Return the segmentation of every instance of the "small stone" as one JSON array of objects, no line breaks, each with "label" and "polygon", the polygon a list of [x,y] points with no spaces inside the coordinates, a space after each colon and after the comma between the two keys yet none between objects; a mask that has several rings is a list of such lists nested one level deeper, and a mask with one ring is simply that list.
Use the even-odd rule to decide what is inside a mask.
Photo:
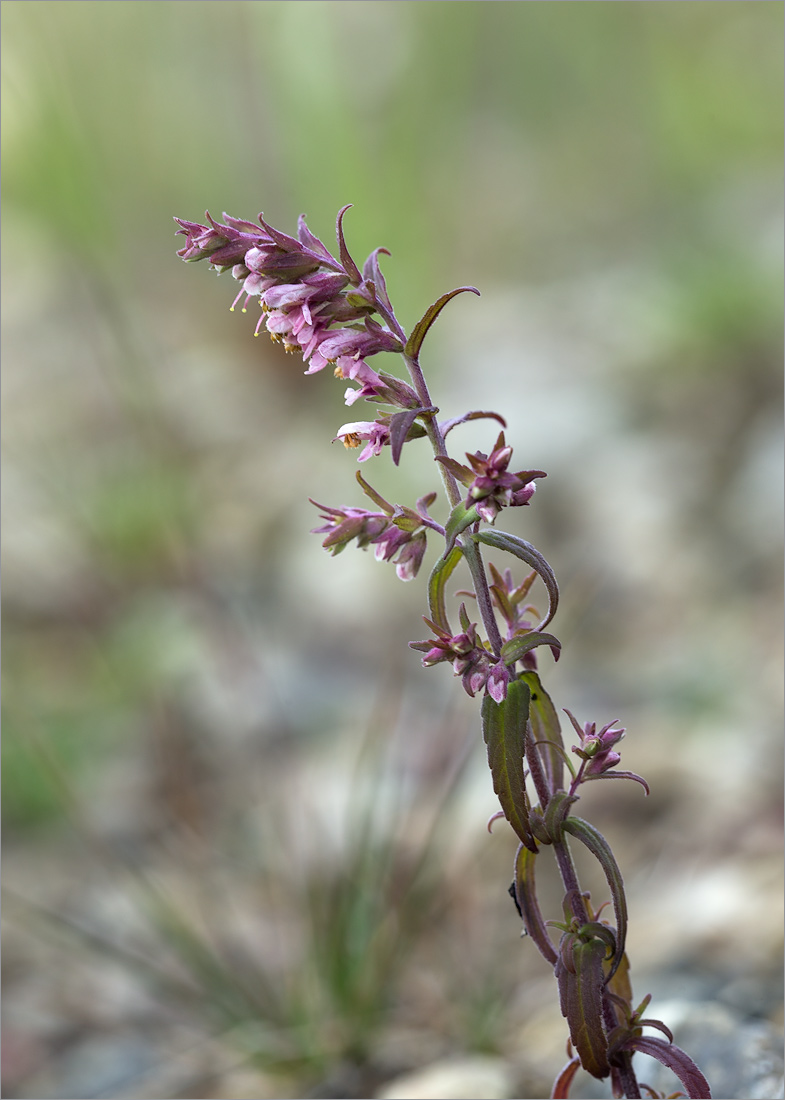
[{"label": "small stone", "polygon": [[401,1075],[388,1083],[376,1093],[377,1100],[505,1100],[513,1095],[514,1087],[512,1068],[503,1059],[489,1056],[473,1056],[444,1059],[415,1071]]}]

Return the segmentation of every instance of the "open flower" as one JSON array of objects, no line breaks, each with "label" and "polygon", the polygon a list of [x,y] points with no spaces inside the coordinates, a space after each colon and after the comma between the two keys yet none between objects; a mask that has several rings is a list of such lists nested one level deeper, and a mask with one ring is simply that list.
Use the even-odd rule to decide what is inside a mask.
[{"label": "open flower", "polygon": [[[299,352],[307,366],[306,374],[315,374],[330,364],[338,377],[352,379],[362,370],[359,389],[346,390],[347,405],[362,397],[406,409],[418,407],[417,394],[402,380],[388,376],[383,380],[366,365],[365,358],[382,352],[402,352],[402,338],[371,315],[378,313],[379,303],[389,305],[378,261],[378,249],[367,259],[362,275],[347,251],[341,227],[342,210],[337,226],[341,260],[335,258],[299,217],[297,237],[290,236],[268,224],[260,213],[258,224],[225,216],[223,225],[207,214],[207,225],[176,218],[179,234],[185,234],[186,244],[178,253],[186,262],[206,259],[219,272],[231,269],[232,277],[242,285],[230,308],[234,310],[241,301],[245,313],[251,298],[258,298],[263,311],[256,326],[255,336],[265,327],[273,341],[282,343],[286,352]],[[361,461],[378,451],[364,449]]]},{"label": "open flower", "polygon": [[342,425],[333,441],[340,439],[346,448],[351,449],[360,448],[362,441],[368,441],[358,458],[359,463],[365,461],[372,456],[378,456],[385,445],[389,444],[390,438],[389,426],[381,421],[372,422],[354,422]]}]

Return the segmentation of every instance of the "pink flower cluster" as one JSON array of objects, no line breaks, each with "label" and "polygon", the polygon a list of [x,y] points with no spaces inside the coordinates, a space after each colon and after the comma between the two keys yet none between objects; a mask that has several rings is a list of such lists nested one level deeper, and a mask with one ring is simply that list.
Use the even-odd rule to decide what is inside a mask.
[{"label": "pink flower cluster", "polygon": [[259,225],[224,215],[224,224],[217,223],[207,212],[208,226],[176,218],[187,244],[177,253],[185,261],[207,260],[219,273],[230,269],[234,279],[243,284],[231,308],[243,299],[243,312],[251,298],[257,298],[262,310],[255,334],[265,327],[274,341],[282,343],[286,351],[301,353],[310,375],[332,365],[336,377],[358,383],[345,391],[347,405],[362,397],[404,408],[417,407],[417,395],[404,381],[374,371],[365,359],[380,352],[401,352],[403,345],[400,336],[372,316],[388,303],[375,252],[370,255],[361,274],[346,250],[341,228],[342,211],[337,222],[341,257],[339,262],[307,227],[304,217],[299,218],[297,239],[273,228],[259,214]]},{"label": "pink flower cluster", "polygon": [[464,689],[472,697],[483,687],[495,702],[500,703],[506,697],[508,684],[511,678],[509,668],[483,645],[477,634],[477,624],[469,622],[465,607],[461,605],[460,613],[463,630],[460,634],[451,636],[449,632],[426,618],[426,622],[437,636],[433,639],[409,643],[410,648],[423,652],[422,665],[427,668],[444,661],[452,663],[455,675],[461,676]]},{"label": "pink flower cluster", "polygon": [[572,751],[586,763],[583,773],[586,777],[599,775],[616,766],[622,757],[613,747],[624,737],[626,730],[611,728],[617,724],[617,720],[607,724],[598,731],[594,722],[586,722],[582,728],[572,713],[565,708],[566,713],[579,737],[580,744],[572,746]]},{"label": "pink flower cluster", "polygon": [[439,456],[438,460],[463,484],[468,487],[465,507],[475,506],[478,514],[489,524],[493,524],[500,510],[508,505],[514,507],[528,504],[535,491],[534,480],[546,476],[544,471],[531,470],[512,473],[507,470],[512,454],[512,447],[506,444],[503,431],[501,432],[490,455],[479,451],[473,454],[466,453],[469,467],[452,458]]},{"label": "pink flower cluster", "polygon": [[364,549],[373,544],[376,559],[382,561],[394,561],[398,577],[404,581],[412,580],[418,573],[426,547],[426,535],[424,529],[415,527],[405,518],[401,521],[405,526],[400,526],[388,515],[382,512],[373,512],[353,507],[333,508],[310,501],[322,511],[326,525],[313,529],[312,533],[327,533],[322,545],[334,555],[341,552],[352,540],[356,540],[357,546]]}]

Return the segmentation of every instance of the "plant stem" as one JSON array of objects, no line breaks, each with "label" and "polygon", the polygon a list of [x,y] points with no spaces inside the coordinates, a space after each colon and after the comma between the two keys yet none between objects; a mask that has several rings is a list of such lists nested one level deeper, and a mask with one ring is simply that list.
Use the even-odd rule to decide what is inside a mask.
[{"label": "plant stem", "polygon": [[580,885],[570,851],[566,840],[562,838],[553,842],[553,849],[565,890],[573,910],[573,914],[579,921],[586,923],[589,919],[589,914],[581,890]]}]

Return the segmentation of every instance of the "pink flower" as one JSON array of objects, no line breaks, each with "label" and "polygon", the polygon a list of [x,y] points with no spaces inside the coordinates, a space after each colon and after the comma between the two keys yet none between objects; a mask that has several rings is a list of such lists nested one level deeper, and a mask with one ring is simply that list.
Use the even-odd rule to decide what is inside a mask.
[{"label": "pink flower", "polygon": [[313,529],[313,533],[327,533],[322,545],[334,554],[340,553],[352,540],[356,540],[358,547],[363,548],[373,545],[376,559],[380,561],[395,561],[397,576],[406,582],[416,576],[422,562],[426,546],[426,533],[422,528],[410,530],[401,527],[384,513],[349,507],[331,508],[312,501],[322,512],[326,525]]},{"label": "pink flower", "polygon": [[387,425],[379,421],[373,422],[354,422],[343,425],[339,430],[334,440],[340,439],[348,450],[360,447],[362,441],[366,440],[367,444],[359,456],[357,461],[362,462],[373,456],[378,456],[385,445],[389,444],[390,431]]},{"label": "pink flower", "polygon": [[456,676],[461,676],[464,689],[472,698],[482,688],[498,703],[506,697],[510,675],[509,671],[497,657],[484,646],[477,634],[477,624],[469,623],[462,604],[461,617],[464,629],[460,634],[452,636],[430,620],[424,619],[436,635],[435,639],[409,643],[410,648],[423,652],[422,664],[425,668],[449,660]]},{"label": "pink flower", "polygon": [[487,523],[492,524],[501,509],[508,506],[521,506],[528,503],[535,491],[534,479],[547,476],[543,471],[519,471],[515,473],[507,472],[513,448],[506,444],[503,431],[499,436],[490,456],[479,451],[473,454],[465,454],[470,466],[464,465],[451,458],[443,457],[438,458],[460,482],[469,488],[465,506],[475,505],[478,513]]},{"label": "pink flower", "polygon": [[620,754],[612,748],[625,736],[626,729],[613,729],[618,720],[607,724],[597,733],[595,722],[586,722],[582,728],[570,711],[564,708],[580,740],[580,744],[572,746],[572,751],[589,764],[585,769],[585,776],[596,776],[614,767],[621,759]]}]

